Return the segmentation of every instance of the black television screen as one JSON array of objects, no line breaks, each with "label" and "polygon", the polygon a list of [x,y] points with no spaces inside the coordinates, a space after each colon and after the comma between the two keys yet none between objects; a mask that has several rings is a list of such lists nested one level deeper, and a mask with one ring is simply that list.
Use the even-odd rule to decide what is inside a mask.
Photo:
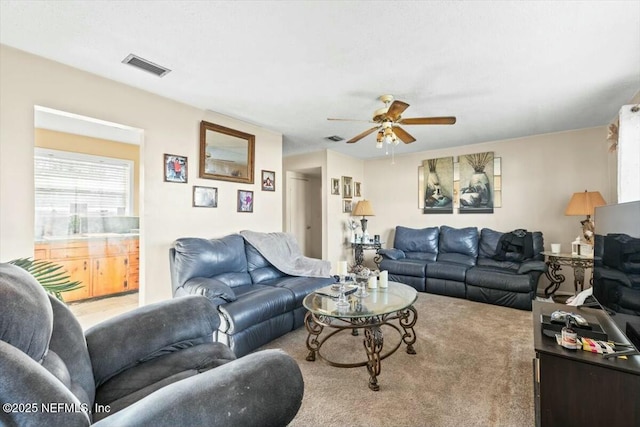
[{"label": "black television screen", "polygon": [[593,295],[597,300],[609,313],[612,319],[635,346],[640,351],[640,201],[603,206],[596,208],[594,216],[595,226],[593,289]]}]

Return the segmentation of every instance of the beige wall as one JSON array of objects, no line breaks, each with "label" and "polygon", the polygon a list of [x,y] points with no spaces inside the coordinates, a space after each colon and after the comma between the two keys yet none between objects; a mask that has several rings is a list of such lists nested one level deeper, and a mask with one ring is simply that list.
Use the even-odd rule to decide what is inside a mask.
[{"label": "beige wall", "polygon": [[134,166],[133,176],[134,176],[134,190],[133,198],[134,202],[133,211],[133,216],[139,216],[140,168],[140,150],[138,145],[129,144],[97,138],[55,131],[47,129],[35,129],[35,138],[34,145],[37,147],[70,152],[74,152],[99,156],[129,160],[133,162]]},{"label": "beige wall", "polygon": [[[341,260],[347,260],[349,264],[353,262],[353,253],[349,241],[350,233],[347,228],[347,224],[352,215],[348,213],[342,213],[343,194],[342,181],[343,176],[351,177],[353,182],[361,182],[361,197],[351,199],[354,210],[356,203],[364,198],[371,199],[371,188],[365,177],[365,161],[341,154],[327,149],[327,178],[324,182],[328,192],[328,200],[327,204],[328,210],[328,233],[328,259],[334,265]],[[340,196],[330,194],[331,178],[341,179]],[[369,222],[369,231],[371,235],[377,234],[378,227],[372,227],[376,217],[370,217]],[[378,214],[376,208],[374,204],[374,212]]]},{"label": "beige wall", "polygon": [[[260,192],[260,170],[275,170],[277,178],[282,176],[282,135],[229,117],[195,108],[1,45],[0,50],[0,261],[33,255],[34,224],[33,186],[34,106],[38,105],[144,129],[144,140],[140,148],[141,172],[141,298],[144,304],[171,297],[167,249],[176,238],[187,236],[215,237],[245,229],[260,231],[280,231],[282,227],[282,180],[277,180],[276,192]],[[203,179],[198,179],[199,125],[201,119],[256,135],[255,184],[249,185]],[[188,184],[167,183],[163,181],[163,153],[188,156],[189,161]],[[217,187],[219,194],[218,209],[192,208],[192,185]],[[237,189],[254,190],[254,213],[236,213]]]},{"label": "beige wall", "polygon": [[[606,126],[594,128],[458,147],[453,149],[428,151],[402,156],[395,155],[395,166],[387,158],[365,162],[364,168],[366,196],[371,200],[377,216],[369,219],[369,227],[382,235],[388,247],[392,247],[394,226],[401,225],[416,228],[444,225],[456,227],[475,226],[479,228],[487,227],[501,231],[510,231],[517,228],[543,231],[547,249],[552,241],[563,244],[563,250],[570,248],[569,243],[582,232],[579,222],[582,218],[565,216],[564,211],[572,193],[586,190],[600,191],[607,202],[613,203],[608,170],[610,161],[606,139]],[[425,159],[468,154],[492,150],[496,157],[502,157],[502,208],[496,208],[493,214],[470,214],[434,215],[423,214],[418,208],[418,168]],[[563,290],[572,291],[572,275],[568,274]],[[541,286],[547,279],[542,278]]]}]

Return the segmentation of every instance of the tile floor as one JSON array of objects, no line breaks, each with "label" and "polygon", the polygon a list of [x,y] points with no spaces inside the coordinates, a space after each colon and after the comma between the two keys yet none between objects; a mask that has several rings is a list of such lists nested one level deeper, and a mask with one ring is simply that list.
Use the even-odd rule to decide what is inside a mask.
[{"label": "tile floor", "polygon": [[137,292],[129,294],[84,302],[73,303],[69,303],[69,307],[79,321],[81,325],[85,330],[92,326],[116,315],[129,311],[138,307],[138,299],[139,295]]}]

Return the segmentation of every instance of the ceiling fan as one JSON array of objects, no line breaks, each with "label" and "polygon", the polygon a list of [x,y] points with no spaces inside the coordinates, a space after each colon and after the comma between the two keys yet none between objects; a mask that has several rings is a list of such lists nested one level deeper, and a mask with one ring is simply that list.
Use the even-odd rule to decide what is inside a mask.
[{"label": "ceiling fan", "polygon": [[[414,137],[404,130],[398,125],[451,125],[456,123],[456,117],[431,117],[409,118],[402,118],[401,115],[409,106],[407,103],[394,99],[392,95],[383,95],[378,98],[386,105],[384,107],[375,111],[371,123],[377,123],[377,125],[367,130],[347,141],[347,143],[354,143],[374,132],[378,131],[376,140],[377,142],[376,147],[381,149],[384,143],[397,145],[400,140],[406,144],[416,141]],[[353,121],[349,119],[339,119],[329,118],[329,120]]]}]

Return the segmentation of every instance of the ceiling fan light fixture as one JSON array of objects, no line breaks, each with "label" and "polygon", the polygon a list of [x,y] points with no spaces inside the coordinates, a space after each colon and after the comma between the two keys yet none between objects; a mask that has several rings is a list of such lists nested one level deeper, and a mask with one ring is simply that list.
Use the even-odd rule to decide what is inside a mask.
[{"label": "ceiling fan light fixture", "polygon": [[376,141],[376,148],[380,149],[383,145],[384,133],[382,129],[377,132]]},{"label": "ceiling fan light fixture", "polygon": [[[376,138],[376,147],[381,149],[384,144],[395,146],[401,141],[406,144],[409,144],[416,141],[414,137],[403,129],[400,125],[451,125],[457,122],[455,117],[421,117],[403,118],[402,115],[410,105],[408,103],[394,99],[393,95],[384,95],[379,98],[386,106],[375,111],[371,122],[377,123],[377,125],[348,140],[347,143],[351,144],[356,142],[375,132],[377,133]],[[348,120],[346,119],[327,119],[330,120]]]}]

